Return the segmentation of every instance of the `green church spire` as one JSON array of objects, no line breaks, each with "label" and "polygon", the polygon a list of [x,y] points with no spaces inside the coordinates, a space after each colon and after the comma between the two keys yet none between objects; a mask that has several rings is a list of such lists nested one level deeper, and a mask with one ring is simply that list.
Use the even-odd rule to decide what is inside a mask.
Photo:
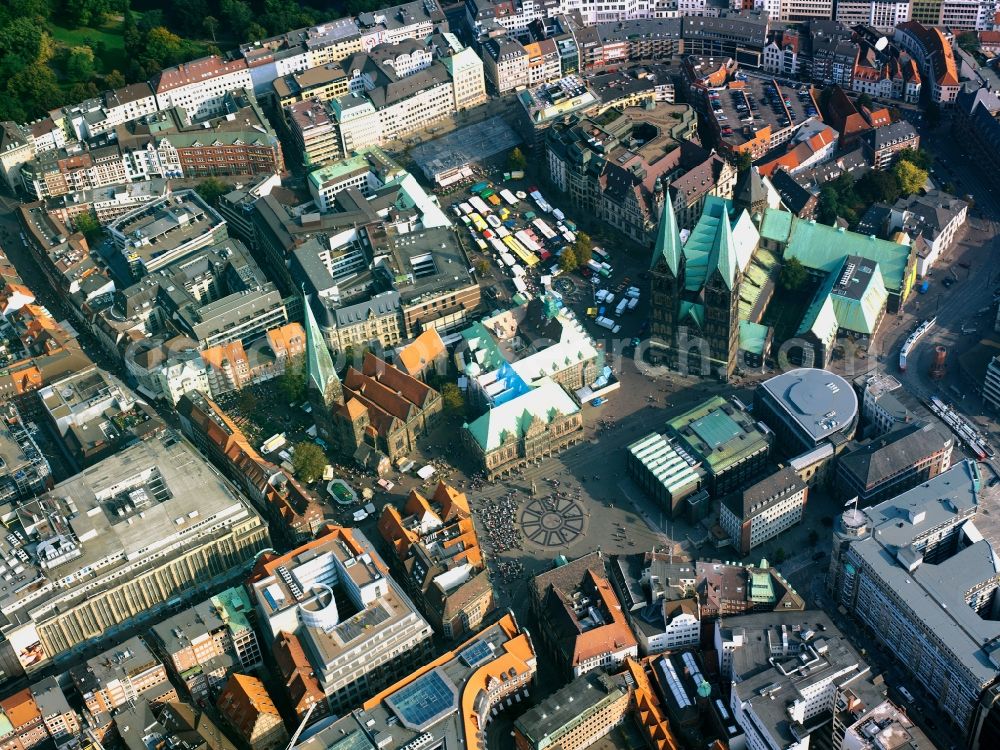
[{"label": "green church spire", "polygon": [[655,267],[662,256],[665,260],[667,265],[674,276],[678,276],[682,247],[680,237],[669,189],[666,187],[664,200],[655,243],[651,267]]},{"label": "green church spire", "polygon": [[336,372],[332,358],[321,331],[316,320],[307,296],[303,293],[303,299],[306,334],[306,362],[307,388],[321,396],[326,403],[331,397],[340,393],[340,382]]}]

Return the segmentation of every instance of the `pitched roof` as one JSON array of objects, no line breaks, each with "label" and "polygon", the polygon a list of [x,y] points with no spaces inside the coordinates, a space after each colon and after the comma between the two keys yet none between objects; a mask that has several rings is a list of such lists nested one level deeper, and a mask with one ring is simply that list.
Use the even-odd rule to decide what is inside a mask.
[{"label": "pitched roof", "polygon": [[548,423],[557,417],[575,414],[580,410],[577,404],[559,384],[552,380],[544,380],[535,388],[494,408],[466,426],[472,436],[486,453],[501,446],[508,434],[523,435],[531,425],[534,419],[540,419],[544,423]]},{"label": "pitched roof", "polygon": [[402,370],[407,374],[414,377],[425,369],[429,365],[445,354],[446,350],[444,343],[436,328],[428,328],[411,343],[399,351],[398,358]]},{"label": "pitched roof", "polygon": [[866,487],[872,487],[894,476],[920,460],[946,449],[952,442],[950,435],[945,435],[931,423],[918,423],[906,425],[843,454],[838,460],[843,469],[864,483]]},{"label": "pitched roof", "polygon": [[669,190],[667,189],[664,202],[655,243],[651,267],[655,267],[661,257],[662,257],[673,274],[677,277],[681,252],[681,242],[677,223]]},{"label": "pitched roof", "polygon": [[306,334],[307,378],[311,386],[317,389],[320,394],[326,394],[329,382],[336,382],[338,378],[331,356],[317,322],[308,298],[304,295],[303,304],[305,312]]}]

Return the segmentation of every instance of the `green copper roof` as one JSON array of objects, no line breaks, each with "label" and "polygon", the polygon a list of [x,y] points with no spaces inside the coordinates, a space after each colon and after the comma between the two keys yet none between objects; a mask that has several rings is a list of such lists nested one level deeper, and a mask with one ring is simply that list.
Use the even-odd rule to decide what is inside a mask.
[{"label": "green copper roof", "polygon": [[790,230],[787,234],[787,246],[784,251],[784,258],[796,257],[807,269],[828,272],[839,271],[847,255],[854,255],[879,263],[885,288],[892,293],[902,293],[907,284],[906,273],[911,247],[815,222],[797,219],[787,212],[767,210],[761,232],[762,236],[773,239],[769,234],[769,221],[776,225],[779,219],[790,222]]},{"label": "green copper roof", "polygon": [[331,381],[339,381],[331,356],[313,313],[308,297],[304,295],[303,302],[306,326],[307,372],[308,385],[317,389],[320,394],[326,394],[328,385]]},{"label": "green copper roof", "polygon": [[666,195],[660,219],[651,266],[655,267],[661,256],[665,259],[668,267],[675,276],[678,274],[681,252],[681,241],[669,190],[665,190]]},{"label": "green copper roof", "polygon": [[[701,216],[683,247],[685,262],[685,290],[699,292],[715,270],[718,269],[729,288],[733,287],[740,265],[729,214],[730,201],[715,196],[707,196]],[[757,242],[756,230],[749,232],[743,223],[740,227],[740,239],[747,244],[744,254],[748,263]]]},{"label": "green copper roof", "polygon": [[763,356],[769,331],[769,327],[758,323],[753,323],[743,320],[739,324],[739,345],[741,350],[758,355]]},{"label": "green copper roof", "polygon": [[687,453],[702,461],[710,472],[717,474],[767,448],[770,441],[750,415],[743,411],[735,408],[721,396],[713,396],[690,410],[668,421],[668,435],[678,440]]},{"label": "green copper roof", "polygon": [[714,266],[719,272],[728,289],[733,289],[737,276],[737,262],[735,246],[727,207],[719,223],[719,230],[716,236],[714,252]]},{"label": "green copper roof", "polygon": [[784,210],[778,209],[766,208],[760,230],[761,237],[765,239],[781,243],[787,242],[791,231],[792,226],[793,214]]},{"label": "green copper roof", "polygon": [[680,304],[680,313],[679,320],[683,323],[688,316],[699,328],[704,327],[705,310],[704,305],[684,300]]},{"label": "green copper roof", "polygon": [[840,328],[850,331],[870,335],[874,333],[882,312],[885,308],[888,296],[878,264],[876,262],[874,272],[871,276],[865,289],[860,297],[839,295],[835,290],[832,296],[833,308]]}]

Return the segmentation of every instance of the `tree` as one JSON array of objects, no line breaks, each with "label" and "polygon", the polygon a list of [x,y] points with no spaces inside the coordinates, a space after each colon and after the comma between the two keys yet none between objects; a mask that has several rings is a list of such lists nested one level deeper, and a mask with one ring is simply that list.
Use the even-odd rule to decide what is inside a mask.
[{"label": "tree", "polygon": [[83,233],[87,240],[91,244],[103,234],[103,228],[94,216],[91,213],[88,212],[77,215],[74,220],[77,231]]},{"label": "tree", "polygon": [[219,25],[218,19],[208,14],[203,21],[203,26],[205,30],[212,38],[213,42],[217,42],[216,36],[216,32]]},{"label": "tree", "polygon": [[742,175],[751,169],[753,164],[752,154],[744,151],[737,154],[735,163],[739,175]]},{"label": "tree", "polygon": [[104,76],[104,88],[113,90],[121,88],[126,85],[126,80],[122,73],[115,68]]},{"label": "tree", "polygon": [[77,46],[71,48],[68,53],[65,65],[66,74],[68,78],[74,81],[88,81],[94,76],[94,64],[95,60],[93,50],[88,46]]},{"label": "tree", "polygon": [[909,161],[899,160],[894,166],[893,173],[899,184],[900,189],[904,195],[910,195],[915,193],[922,189],[926,183],[928,176],[928,172],[918,167]]},{"label": "tree", "polygon": [[563,251],[559,257],[559,267],[564,272],[570,272],[578,268],[580,264],[573,246],[568,246],[563,249]]},{"label": "tree", "polygon": [[960,48],[971,54],[980,50],[980,41],[977,33],[972,31],[967,31],[958,35],[957,42]]},{"label": "tree", "polygon": [[921,169],[928,170],[932,167],[934,158],[932,154],[924,149],[920,149],[906,148],[897,153],[897,160],[910,162]]},{"label": "tree", "polygon": [[873,105],[873,101],[871,97],[867,93],[863,93],[856,99],[856,104],[859,108],[862,107],[869,109],[871,109]]},{"label": "tree", "polygon": [[480,259],[475,262],[475,269],[477,273],[480,277],[484,277],[488,272],[490,267],[488,262],[484,259]]},{"label": "tree", "polygon": [[253,13],[249,5],[241,0],[220,0],[219,9],[222,21],[232,34],[240,39],[258,39],[262,37],[247,34],[254,19]]},{"label": "tree", "polygon": [[314,482],[322,477],[327,461],[325,454],[319,446],[312,442],[302,441],[295,445],[295,449],[292,459],[293,470],[297,478],[308,484]]},{"label": "tree", "polygon": [[156,61],[165,66],[173,63],[182,49],[182,41],[180,37],[161,25],[150,30],[145,34],[144,43],[144,56],[151,61]]},{"label": "tree", "polygon": [[783,547],[778,547],[775,551],[772,557],[772,561],[776,564],[780,564],[786,560],[787,554]]},{"label": "tree", "polygon": [[814,529],[810,529],[808,536],[808,541],[810,546],[814,546],[818,543],[819,539],[819,533]]},{"label": "tree", "polygon": [[195,189],[201,198],[211,206],[215,205],[220,197],[230,191],[230,187],[217,178],[213,177],[209,177],[200,182]]},{"label": "tree", "polygon": [[575,241],[572,248],[575,254],[577,266],[585,265],[593,258],[593,243],[591,237],[583,231],[577,233]]},{"label": "tree", "polygon": [[451,416],[458,416],[464,413],[465,403],[463,395],[456,383],[449,382],[442,385],[441,392],[444,410]]},{"label": "tree", "polygon": [[515,147],[510,153],[508,159],[508,166],[511,171],[521,170],[522,172],[526,167],[527,161],[523,153],[519,147]]},{"label": "tree", "polygon": [[780,273],[779,280],[781,286],[788,291],[792,291],[800,289],[807,280],[807,271],[802,263],[796,257],[791,257],[785,260]]},{"label": "tree", "polygon": [[59,21],[72,28],[95,25],[101,22],[103,15],[110,10],[110,0],[61,0],[59,11]]},{"label": "tree", "polygon": [[863,205],[869,205],[873,203],[880,202],[892,204],[897,200],[901,193],[900,184],[893,172],[871,170],[856,182],[856,194]]},{"label": "tree", "polygon": [[306,398],[306,364],[304,356],[300,355],[287,363],[284,372],[278,381],[278,389],[289,404],[298,403]]}]

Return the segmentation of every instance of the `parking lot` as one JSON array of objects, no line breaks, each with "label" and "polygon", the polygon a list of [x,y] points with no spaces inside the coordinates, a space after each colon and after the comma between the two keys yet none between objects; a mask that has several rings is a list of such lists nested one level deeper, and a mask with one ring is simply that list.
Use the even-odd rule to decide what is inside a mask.
[{"label": "parking lot", "polygon": [[775,84],[773,80],[741,75],[736,82],[742,85],[724,90],[709,91],[709,101],[723,137],[729,144],[740,145],[754,139],[756,131],[769,126],[772,134],[800,124],[817,112],[805,83],[798,89]]}]

